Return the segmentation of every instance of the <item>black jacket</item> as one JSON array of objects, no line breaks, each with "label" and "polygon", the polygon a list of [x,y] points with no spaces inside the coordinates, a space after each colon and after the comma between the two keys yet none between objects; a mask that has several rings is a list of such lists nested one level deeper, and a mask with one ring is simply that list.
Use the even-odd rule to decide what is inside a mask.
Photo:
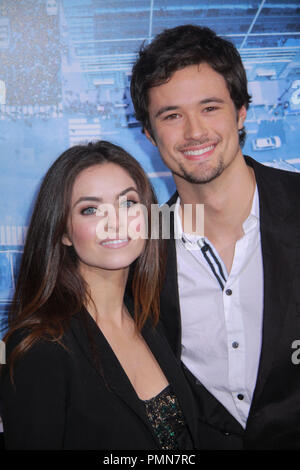
[{"label": "black jacket", "polygon": [[[257,381],[245,432],[242,427],[187,369],[184,369],[198,403],[199,421],[199,447],[210,449],[300,449],[300,366],[292,362],[293,342],[300,339],[300,175],[264,166],[247,156],[246,163],[253,167],[258,188],[260,205],[260,224],[264,279],[263,338]],[[174,238],[167,242],[167,261],[166,278],[161,300],[162,320],[171,346],[177,357],[181,355],[181,330],[180,307],[178,293],[176,251]],[[178,196],[177,192],[167,204],[174,204]]]},{"label": "black jacket", "polygon": [[[128,378],[104,336],[90,315],[84,310],[71,318],[69,327],[62,340],[67,350],[58,344],[44,340],[40,341],[16,363],[14,370],[15,390],[11,384],[6,365],[1,378],[1,390],[3,401],[3,415],[4,433],[6,449],[61,449],[98,450],[102,449],[119,450],[158,449],[159,443],[146,416],[144,405],[139,399]],[[148,323],[144,328],[142,334],[177,396],[189,429],[189,434],[182,437],[181,445],[183,449],[192,449],[195,435],[196,422],[192,395],[180,367],[166,340],[157,328],[153,329]],[[101,364],[99,369],[95,364],[88,337],[89,333],[94,338]],[[14,345],[20,340],[20,335],[14,334],[6,347],[8,356]]]}]

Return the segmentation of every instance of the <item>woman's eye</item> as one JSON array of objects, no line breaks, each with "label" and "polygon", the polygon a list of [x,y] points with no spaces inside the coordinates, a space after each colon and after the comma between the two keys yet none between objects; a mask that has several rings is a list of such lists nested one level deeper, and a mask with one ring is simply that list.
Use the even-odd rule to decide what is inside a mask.
[{"label": "woman's eye", "polygon": [[87,207],[89,208],[82,209],[81,212],[82,215],[91,215],[96,214],[97,208],[93,207]]},{"label": "woman's eye", "polygon": [[120,207],[130,208],[131,207],[138,202],[134,200],[126,200],[128,199],[125,200],[120,202]]}]

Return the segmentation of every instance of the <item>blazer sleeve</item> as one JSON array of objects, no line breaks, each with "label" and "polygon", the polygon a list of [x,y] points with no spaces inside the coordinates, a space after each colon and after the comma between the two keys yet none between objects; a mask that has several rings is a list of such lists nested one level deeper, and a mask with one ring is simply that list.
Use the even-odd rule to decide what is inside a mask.
[{"label": "blazer sleeve", "polygon": [[[67,387],[66,352],[63,347],[56,343],[40,339],[31,349],[15,362],[13,373],[14,384],[12,384],[9,374],[8,365],[4,366],[1,376],[1,392],[3,404],[3,422],[5,445],[5,449],[63,449],[64,429],[66,417],[66,397]],[[8,357],[16,341],[13,340],[7,344]]]}]

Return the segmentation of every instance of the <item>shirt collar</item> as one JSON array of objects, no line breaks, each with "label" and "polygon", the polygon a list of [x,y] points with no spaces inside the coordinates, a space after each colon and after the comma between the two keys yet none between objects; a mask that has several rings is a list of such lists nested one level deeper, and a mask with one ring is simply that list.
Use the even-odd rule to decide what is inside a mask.
[{"label": "shirt collar", "polygon": [[[189,234],[183,232],[182,224],[180,216],[180,197],[178,196],[175,206],[174,215],[174,225],[175,239],[186,240],[193,244],[198,242],[205,238],[201,235]],[[245,233],[247,232],[254,226],[259,222],[259,197],[258,190],[256,185],[253,198],[251,210],[249,215],[243,224],[243,229]]]},{"label": "shirt collar", "polygon": [[253,227],[258,226],[259,222],[259,198],[257,185],[256,185],[254,194],[252,204],[251,210],[249,215],[243,224],[243,229],[245,233],[249,232]]}]

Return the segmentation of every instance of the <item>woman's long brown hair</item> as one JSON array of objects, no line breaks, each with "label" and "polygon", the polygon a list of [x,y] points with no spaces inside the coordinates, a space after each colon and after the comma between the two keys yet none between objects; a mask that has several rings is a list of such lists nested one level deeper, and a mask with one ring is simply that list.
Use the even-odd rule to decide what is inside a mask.
[{"label": "woman's long brown hair", "polygon": [[[15,292],[8,319],[10,328],[4,338],[5,343],[15,331],[20,330],[25,333],[20,342],[11,353],[9,360],[11,378],[14,362],[33,346],[41,338],[60,342],[71,316],[80,311],[89,299],[89,291],[77,268],[77,257],[73,247],[68,247],[62,244],[62,236],[66,233],[67,221],[69,216],[71,195],[75,179],[81,171],[92,166],[109,162],[117,164],[127,171],[136,184],[141,202],[147,208],[148,218],[148,234],[151,234],[151,205],[157,202],[151,185],[139,163],[122,148],[105,141],[76,146],[65,151],[53,164],[43,179],[33,212],[27,235]],[[143,252],[130,268],[131,290],[135,308],[135,319],[137,327],[140,331],[147,319],[151,317],[155,326],[159,317],[159,297],[163,268],[163,255],[159,240],[147,237]]]}]

